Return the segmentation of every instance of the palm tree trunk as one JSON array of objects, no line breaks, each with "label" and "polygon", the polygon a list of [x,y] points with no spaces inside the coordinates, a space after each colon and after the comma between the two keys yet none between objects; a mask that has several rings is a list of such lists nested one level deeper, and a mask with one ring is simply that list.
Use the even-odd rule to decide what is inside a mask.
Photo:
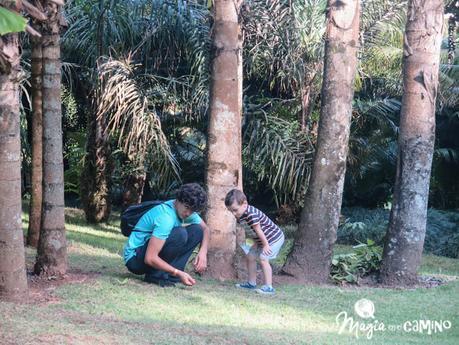
[{"label": "palm tree trunk", "polygon": [[122,208],[125,209],[131,205],[140,203],[142,199],[143,192],[146,180],[146,173],[140,173],[136,175],[128,175],[125,180],[123,188],[122,203]]},{"label": "palm tree trunk", "polygon": [[[106,119],[104,115],[97,117],[97,102],[100,96],[96,92],[92,107],[94,110],[88,114],[88,127],[87,125],[88,137],[86,147],[87,152],[80,184],[80,190],[83,209],[85,213],[86,221],[90,223],[99,223],[108,220],[111,212],[111,202],[110,198],[111,180],[111,176],[113,169],[112,161],[110,158],[110,147],[108,141],[108,133],[106,133]],[[97,35],[97,44],[99,57],[104,55],[105,51],[104,37],[105,23],[105,16],[104,0],[99,0],[99,11]],[[99,68],[95,68],[96,73]]]},{"label": "palm tree trunk", "polygon": [[338,2],[334,0],[328,0],[328,12],[327,37],[325,50],[324,73],[321,100],[321,111],[317,147],[311,176],[298,231],[294,246],[283,269],[285,273],[292,275],[301,280],[321,283],[327,281],[329,275],[332,252],[336,237],[341,205],[346,164],[354,88],[353,89],[357,60],[357,51],[359,27],[359,0],[345,0]]},{"label": "palm tree trunk", "polygon": [[31,55],[32,59],[31,64],[32,107],[32,158],[31,199],[29,213],[29,223],[27,239],[27,245],[37,248],[39,238],[41,222],[42,196],[42,142],[42,117],[43,113],[42,108],[42,44],[41,39],[32,39],[31,50]]},{"label": "palm tree trunk", "polygon": [[238,11],[241,5],[232,0],[215,0],[214,5],[214,20],[212,45],[213,53],[211,72],[210,115],[208,133],[208,144],[206,181],[209,199],[206,220],[212,232],[209,248],[209,268],[208,272],[212,277],[220,279],[230,279],[236,276],[234,261],[236,246],[236,225],[234,217],[226,210],[224,199],[227,192],[233,188],[242,187],[241,148],[241,121],[242,99],[242,43],[241,32],[238,20]]},{"label": "palm tree trunk", "polygon": [[64,190],[63,167],[62,134],[61,91],[61,71],[59,25],[60,8],[53,3],[47,2],[45,6],[48,14],[48,20],[43,31],[43,166],[43,191],[42,226],[37,254],[37,260],[35,266],[35,273],[40,274],[60,276],[66,273],[67,267],[67,251],[64,212]]},{"label": "palm tree trunk", "polygon": [[[96,111],[95,110],[88,115],[88,137],[86,147],[87,152],[80,185],[81,199],[87,222],[96,223],[105,221],[109,218],[111,210],[110,190],[111,186],[111,174],[113,169],[113,165],[110,156],[110,147],[108,141],[108,135],[105,131],[105,117],[96,117]],[[92,109],[96,109],[95,105]]]},{"label": "palm tree trunk", "polygon": [[0,292],[0,299],[19,299],[27,294],[27,285],[21,216],[21,158],[19,117],[20,119],[18,73],[20,69],[20,63],[19,42],[17,34],[8,34],[0,37],[0,158]]},{"label": "palm tree trunk", "polygon": [[306,130],[307,125],[309,116],[309,111],[311,104],[311,85],[302,85],[300,90],[301,92],[301,109],[299,113],[299,117],[300,129],[303,132],[307,131]]},{"label": "palm tree trunk", "polygon": [[420,264],[425,236],[429,186],[434,145],[435,131],[435,104],[437,91],[443,21],[443,0],[422,0],[420,1],[409,1],[407,20],[404,42],[403,84],[404,88],[402,103],[398,144],[399,148],[394,196],[387,236],[383,254],[383,260],[381,270],[381,279],[384,284],[395,285],[409,285],[417,282],[417,270]]}]

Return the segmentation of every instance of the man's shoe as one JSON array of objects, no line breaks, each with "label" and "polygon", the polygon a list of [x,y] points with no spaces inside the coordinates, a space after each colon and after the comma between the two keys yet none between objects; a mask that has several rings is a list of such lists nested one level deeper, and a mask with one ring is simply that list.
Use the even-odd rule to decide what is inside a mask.
[{"label": "man's shoe", "polygon": [[161,279],[156,277],[148,276],[150,275],[145,275],[144,281],[148,283],[150,283],[158,285],[161,287],[174,287],[175,285],[175,283],[167,279]]},{"label": "man's shoe", "polygon": [[252,290],[256,289],[256,284],[254,285],[249,282],[243,282],[245,283],[240,283],[236,284],[236,287],[239,288],[245,289]]},{"label": "man's shoe", "polygon": [[170,275],[169,274],[168,280],[174,283],[179,283],[181,281],[180,278]]},{"label": "man's shoe", "polygon": [[258,289],[254,290],[258,293],[267,295],[271,295],[275,294],[275,290],[272,286],[265,285]]}]

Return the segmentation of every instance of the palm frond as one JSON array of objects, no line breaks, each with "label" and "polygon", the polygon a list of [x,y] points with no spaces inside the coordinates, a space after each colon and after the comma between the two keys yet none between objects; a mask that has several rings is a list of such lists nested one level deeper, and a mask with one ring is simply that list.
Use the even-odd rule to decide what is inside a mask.
[{"label": "palm frond", "polygon": [[259,181],[266,179],[271,187],[278,197],[279,201],[283,203],[290,201],[297,202],[301,202],[304,196],[311,169],[312,159],[314,148],[309,137],[299,131],[296,125],[277,117],[269,115],[265,117],[254,114],[251,115],[244,130],[244,146],[243,153],[245,166],[253,171],[257,176]]},{"label": "palm frond", "polygon": [[298,95],[300,86],[307,75],[321,72],[317,62],[321,60],[323,52],[323,36],[325,29],[325,16],[326,0],[295,0],[291,1],[281,0],[268,1],[254,0],[247,5],[242,13],[245,39],[244,44],[244,62],[247,77],[257,80],[270,89],[282,94]]},{"label": "palm frond", "polygon": [[[107,126],[106,130],[117,138],[119,145],[130,160],[135,162],[139,165],[149,164],[165,179],[169,179],[171,171],[178,177],[178,165],[170,149],[167,139],[162,131],[160,119],[155,109],[155,105],[145,90],[151,90],[142,74],[137,74],[138,65],[134,64],[129,56],[123,60],[109,59],[99,66],[100,83],[97,90],[99,95],[97,110],[97,117],[106,119]],[[154,160],[149,160],[148,156],[155,156]]]},{"label": "palm frond", "polygon": [[435,157],[447,163],[459,164],[459,150],[450,148],[439,148],[434,151],[434,153]]},{"label": "palm frond", "polygon": [[142,5],[142,1],[106,1],[103,8],[100,7],[100,1],[96,0],[90,0],[88,1],[76,1],[69,4],[66,9],[66,17],[69,23],[69,27],[63,36],[63,47],[65,56],[72,59],[68,62],[73,62],[86,67],[93,68],[98,57],[102,54],[107,54],[111,50],[121,52],[129,51],[137,42],[141,41],[144,30],[145,22],[138,14]]},{"label": "palm frond", "polygon": [[363,38],[365,43],[370,43],[377,44],[381,42],[380,35],[386,33],[390,27],[399,28],[403,28],[406,19],[407,1],[405,0],[366,0],[362,2],[362,15],[360,29],[360,33]]}]

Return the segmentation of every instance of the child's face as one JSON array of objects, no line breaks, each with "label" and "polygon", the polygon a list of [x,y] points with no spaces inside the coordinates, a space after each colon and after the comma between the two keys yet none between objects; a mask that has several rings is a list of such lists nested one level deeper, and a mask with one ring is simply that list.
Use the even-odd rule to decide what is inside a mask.
[{"label": "child's face", "polygon": [[237,201],[234,201],[232,205],[226,208],[235,216],[235,217],[239,219],[243,214],[246,210],[248,205],[246,200],[242,204],[240,204],[239,205]]}]

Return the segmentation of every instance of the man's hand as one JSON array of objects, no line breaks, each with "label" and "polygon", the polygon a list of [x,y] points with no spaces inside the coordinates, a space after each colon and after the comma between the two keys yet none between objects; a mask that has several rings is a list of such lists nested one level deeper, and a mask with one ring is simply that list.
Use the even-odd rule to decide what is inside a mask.
[{"label": "man's hand", "polygon": [[193,263],[194,267],[196,272],[201,273],[207,268],[207,254],[201,251],[199,251]]},{"label": "man's hand", "polygon": [[269,244],[267,244],[263,246],[263,255],[268,256],[270,256],[272,253],[271,246],[270,248]]},{"label": "man's hand", "polygon": [[195,279],[192,278],[188,273],[181,271],[180,270],[177,274],[177,275],[180,279],[183,284],[188,286],[192,286],[196,283]]}]

